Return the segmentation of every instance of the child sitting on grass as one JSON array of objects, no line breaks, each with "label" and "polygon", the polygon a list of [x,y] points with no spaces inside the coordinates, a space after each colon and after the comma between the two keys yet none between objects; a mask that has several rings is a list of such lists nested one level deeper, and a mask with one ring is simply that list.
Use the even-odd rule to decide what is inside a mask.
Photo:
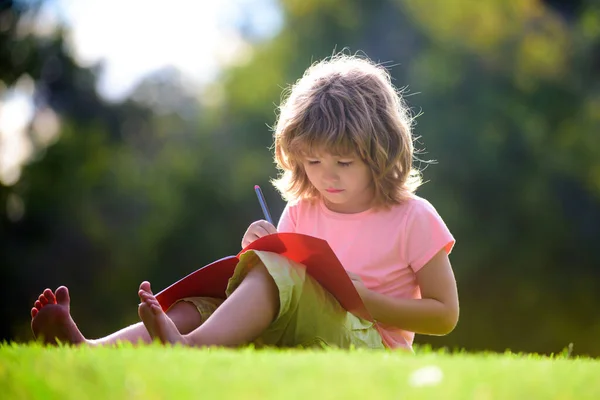
[{"label": "child sitting on grass", "polygon": [[326,345],[344,348],[354,347],[411,349],[415,333],[441,335],[451,332],[457,323],[459,311],[456,283],[448,256],[455,241],[442,219],[429,202],[414,194],[421,178],[413,168],[413,141],[408,110],[384,69],[368,60],[352,56],[339,55],[312,65],[295,85],[281,107],[274,135],[275,160],[282,173],[274,183],[288,202],[276,228],[265,220],[253,222],[243,237],[242,248],[263,236],[278,232],[293,232],[310,235],[327,241],[347,271],[366,307],[376,322],[364,320],[343,309],[332,295],[307,274],[304,266],[272,252],[250,251],[243,254],[228,285],[225,299],[200,297],[180,299],[164,313],[147,282],[140,284],[138,312],[141,322],[97,340],[85,339],[69,313],[70,301],[67,288],[45,289],[31,310],[33,334],[49,343],[64,342],[76,344],[103,345],[124,341],[135,343],[158,339],[164,343],[180,343],[187,346],[238,346],[248,344],[283,347]]}]

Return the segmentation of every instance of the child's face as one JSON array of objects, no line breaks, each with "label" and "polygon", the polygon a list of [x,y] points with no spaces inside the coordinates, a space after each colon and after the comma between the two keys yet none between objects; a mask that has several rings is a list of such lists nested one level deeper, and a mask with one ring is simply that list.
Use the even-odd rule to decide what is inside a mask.
[{"label": "child's face", "polygon": [[343,213],[356,213],[364,211],[370,208],[374,197],[374,187],[371,172],[368,166],[357,155],[343,156],[338,156],[324,152],[306,157],[302,159],[304,168],[311,183],[319,192],[323,198],[327,207],[333,211]]}]

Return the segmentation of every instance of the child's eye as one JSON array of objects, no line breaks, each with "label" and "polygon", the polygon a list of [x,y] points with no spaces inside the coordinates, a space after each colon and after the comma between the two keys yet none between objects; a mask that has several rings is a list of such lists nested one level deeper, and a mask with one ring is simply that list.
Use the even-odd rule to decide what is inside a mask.
[{"label": "child's eye", "polygon": [[317,160],[307,160],[307,163],[310,165],[315,165],[319,163],[319,161]]},{"label": "child's eye", "polygon": [[345,162],[339,161],[338,164],[343,167],[347,167],[351,165],[353,163],[350,161]]}]

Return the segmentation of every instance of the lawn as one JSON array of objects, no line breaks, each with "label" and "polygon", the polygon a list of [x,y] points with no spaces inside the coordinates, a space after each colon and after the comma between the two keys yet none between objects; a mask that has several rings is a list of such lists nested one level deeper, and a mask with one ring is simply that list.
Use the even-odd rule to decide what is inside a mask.
[{"label": "lawn", "polygon": [[600,399],[600,361],[594,359],[510,354],[478,354],[419,351],[415,355],[380,351],[303,350],[195,349],[155,345],[136,348],[130,345],[113,348],[74,348],[70,347],[44,348],[37,345],[16,345],[0,344],[0,398],[7,399],[149,399],[271,399],[422,399]]}]

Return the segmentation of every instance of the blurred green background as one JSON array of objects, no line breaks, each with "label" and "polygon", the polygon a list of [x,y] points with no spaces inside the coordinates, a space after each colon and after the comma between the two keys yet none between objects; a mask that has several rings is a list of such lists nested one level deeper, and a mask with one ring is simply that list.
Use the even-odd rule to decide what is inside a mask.
[{"label": "blurred green background", "polygon": [[[446,337],[417,336],[416,342],[470,350],[558,352],[573,342],[575,354],[600,355],[600,42],[600,2],[589,0],[444,0],[229,0],[218,2],[0,1],[0,340],[31,341],[29,310],[42,289],[66,284],[71,290],[73,316],[86,337],[99,337],[137,320],[137,285],[149,279],[157,291],[208,262],[239,252],[241,237],[250,222],[263,217],[252,187],[261,184],[275,217],[285,204],[268,182],[276,174],[270,150],[271,132],[283,88],[294,82],[311,63],[347,47],[348,54],[359,51],[388,66],[397,86],[405,89],[406,99],[415,114],[422,112],[415,127],[422,159],[438,161],[424,169],[425,185],[417,192],[435,205],[458,241],[451,258],[460,290],[461,318],[457,329]],[[128,74],[137,64],[147,67],[144,74]]]}]

